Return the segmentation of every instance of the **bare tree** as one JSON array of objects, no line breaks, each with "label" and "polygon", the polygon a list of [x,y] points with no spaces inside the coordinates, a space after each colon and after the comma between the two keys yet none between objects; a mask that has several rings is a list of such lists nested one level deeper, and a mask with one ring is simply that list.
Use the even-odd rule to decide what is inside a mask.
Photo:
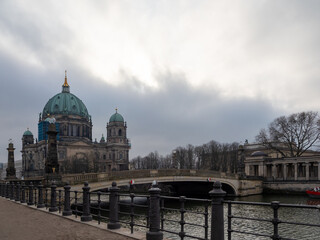
[{"label": "bare tree", "polygon": [[319,119],[318,113],[310,111],[311,112],[304,112],[292,114],[289,116],[282,116],[276,119],[269,124],[268,130],[262,129],[256,137],[256,141],[261,144],[280,153],[284,157],[289,156],[291,157],[300,156],[309,149],[318,141],[320,136]]}]

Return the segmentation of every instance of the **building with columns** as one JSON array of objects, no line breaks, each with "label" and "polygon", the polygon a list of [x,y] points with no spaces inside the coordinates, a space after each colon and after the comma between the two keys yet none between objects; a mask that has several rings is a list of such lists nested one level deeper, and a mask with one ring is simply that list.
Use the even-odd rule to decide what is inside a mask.
[{"label": "building with columns", "polygon": [[106,125],[106,132],[107,139],[105,139],[103,133],[100,141],[92,141],[92,120],[84,103],[76,96],[70,92],[70,87],[66,75],[62,87],[62,91],[48,100],[39,116],[38,125],[38,136],[37,140],[29,129],[25,131],[22,137],[22,173],[24,177],[39,176],[44,175],[45,164],[48,154],[48,129],[51,122],[54,121],[57,133],[57,150],[60,173],[71,173],[98,172],[127,170],[129,162],[129,152],[131,145],[127,136],[127,124],[124,120],[123,116],[117,110],[110,118]]},{"label": "building with columns", "polygon": [[274,151],[268,149],[258,144],[248,144],[243,146],[239,151],[242,156],[245,167],[245,172],[246,176],[259,177],[263,177],[267,181],[316,181],[320,180],[320,152],[308,151],[302,156],[298,157],[280,157],[278,153]]}]

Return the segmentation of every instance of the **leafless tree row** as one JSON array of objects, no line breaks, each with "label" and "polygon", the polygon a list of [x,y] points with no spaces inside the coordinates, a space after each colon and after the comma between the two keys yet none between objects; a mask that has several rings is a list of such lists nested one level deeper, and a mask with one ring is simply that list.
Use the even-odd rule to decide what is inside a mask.
[{"label": "leafless tree row", "polygon": [[189,144],[185,147],[178,147],[172,151],[172,153],[165,156],[159,155],[157,151],[149,153],[145,158],[139,156],[131,160],[132,165],[134,169],[199,169],[203,169],[214,170],[224,172],[236,172],[237,168],[237,157],[238,143],[234,143],[230,144],[226,143],[222,144],[215,141],[210,141],[209,143],[198,146],[194,146]]}]

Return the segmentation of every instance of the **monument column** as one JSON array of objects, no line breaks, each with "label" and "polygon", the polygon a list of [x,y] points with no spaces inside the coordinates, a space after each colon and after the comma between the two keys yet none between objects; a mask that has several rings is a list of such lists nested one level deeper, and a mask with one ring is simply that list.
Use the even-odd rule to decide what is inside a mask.
[{"label": "monument column", "polygon": [[57,139],[56,137],[58,132],[56,130],[55,121],[53,118],[49,125],[47,133],[48,135],[48,156],[46,160],[45,167],[45,173],[59,173],[59,168],[57,152]]},{"label": "monument column", "polygon": [[7,149],[8,151],[8,160],[6,172],[7,173],[6,178],[7,179],[16,179],[16,171],[14,161],[14,153],[15,147],[14,149],[13,144],[14,143],[10,142]]}]

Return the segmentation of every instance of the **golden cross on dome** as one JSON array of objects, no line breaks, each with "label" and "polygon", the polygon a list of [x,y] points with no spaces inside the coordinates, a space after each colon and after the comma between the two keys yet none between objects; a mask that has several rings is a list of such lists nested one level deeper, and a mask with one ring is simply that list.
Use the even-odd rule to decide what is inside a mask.
[{"label": "golden cross on dome", "polygon": [[114,109],[116,110],[116,114],[118,110],[118,109],[119,108]]},{"label": "golden cross on dome", "polygon": [[69,86],[67,82],[67,70],[65,70],[65,81],[63,86]]}]

